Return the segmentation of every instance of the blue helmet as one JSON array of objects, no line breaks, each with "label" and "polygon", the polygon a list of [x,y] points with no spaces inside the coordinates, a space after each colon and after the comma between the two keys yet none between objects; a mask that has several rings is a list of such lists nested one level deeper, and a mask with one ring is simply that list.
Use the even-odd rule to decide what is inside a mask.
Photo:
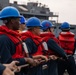
[{"label": "blue helmet", "polygon": [[69,29],[70,28],[70,24],[67,22],[63,22],[60,27],[60,29]]},{"label": "blue helmet", "polygon": [[0,12],[0,17],[1,15],[1,10]]},{"label": "blue helmet", "polygon": [[54,27],[54,26],[50,21],[46,20],[44,20],[44,22],[43,20],[41,24],[42,26],[42,30],[45,30],[49,28]]},{"label": "blue helmet", "polygon": [[21,24],[25,24],[27,22],[24,16],[21,16],[20,21]]},{"label": "blue helmet", "polygon": [[41,21],[37,18],[36,17],[32,17],[28,19],[26,23],[26,26],[29,27],[38,27],[36,26],[43,27],[41,25]]},{"label": "blue helmet", "polygon": [[6,6],[8,7],[4,7],[1,11],[0,15],[0,19],[12,17],[21,17],[19,12],[16,8],[11,6]]}]

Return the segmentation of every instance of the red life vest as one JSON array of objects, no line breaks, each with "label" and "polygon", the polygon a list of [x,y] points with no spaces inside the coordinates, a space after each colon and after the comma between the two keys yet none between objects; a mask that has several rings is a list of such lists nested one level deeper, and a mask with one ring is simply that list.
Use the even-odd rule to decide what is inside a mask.
[{"label": "red life vest", "polygon": [[22,40],[25,40],[26,36],[27,38],[31,38],[34,42],[38,48],[37,52],[31,55],[34,55],[32,56],[38,55],[42,55],[43,54],[42,49],[43,51],[43,47],[41,43],[42,42],[44,41],[41,39],[41,37],[35,35],[31,32],[29,31],[27,31],[21,34],[22,36]]},{"label": "red life vest", "polygon": [[43,32],[40,34],[40,38],[41,37],[45,39],[45,41],[49,41],[47,40],[50,39],[50,38],[54,40],[55,42],[59,44],[59,40],[57,39],[53,33],[49,32]]},{"label": "red life vest", "polygon": [[[4,34],[5,35],[9,37],[12,42],[16,45],[16,52],[13,56],[12,54],[12,58],[15,58],[13,59],[18,58],[23,58],[24,56],[22,50],[22,46],[21,42],[22,42],[20,38],[20,34],[19,36],[18,32],[8,29],[6,26],[1,26],[0,29],[0,35]],[[17,44],[18,44],[18,45],[17,46]]]},{"label": "red life vest", "polygon": [[73,54],[74,50],[73,52],[74,48],[75,39],[74,36],[75,36],[74,33],[70,32],[61,32],[58,38],[59,38],[60,44],[63,49],[64,49],[67,54]]},{"label": "red life vest", "polygon": [[[47,42],[49,39],[53,39],[55,42],[59,44],[59,41],[58,40],[53,33],[49,32],[43,32],[39,35],[43,38],[43,40]],[[54,51],[49,49],[48,52],[50,55],[57,55]]]}]

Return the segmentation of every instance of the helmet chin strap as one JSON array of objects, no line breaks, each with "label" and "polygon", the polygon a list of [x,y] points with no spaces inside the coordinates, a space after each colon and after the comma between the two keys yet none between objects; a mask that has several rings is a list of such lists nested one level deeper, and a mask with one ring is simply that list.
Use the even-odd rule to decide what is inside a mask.
[{"label": "helmet chin strap", "polygon": [[51,32],[50,28],[48,28],[50,32]]}]

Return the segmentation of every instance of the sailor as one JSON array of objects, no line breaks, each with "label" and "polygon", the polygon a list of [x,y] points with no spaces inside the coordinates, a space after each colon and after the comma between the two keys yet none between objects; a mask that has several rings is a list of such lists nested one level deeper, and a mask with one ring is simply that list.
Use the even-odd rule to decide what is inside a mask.
[{"label": "sailor", "polygon": [[58,72],[59,74],[57,75],[63,75],[63,74],[65,71],[66,69],[68,71],[69,75],[76,75],[75,61],[73,55],[75,51],[75,34],[70,31],[70,24],[67,22],[63,22],[60,27],[60,28],[62,31],[60,33],[58,38],[60,42],[60,45],[64,50],[68,56],[68,60],[67,61],[61,60],[59,60],[58,65]]},{"label": "sailor", "polygon": [[44,40],[45,40],[47,44],[48,48],[48,52],[46,54],[50,56],[48,57],[52,57],[52,60],[51,60],[49,65],[50,67],[49,71],[50,69],[49,73],[50,71],[49,75],[58,75],[57,70],[57,59],[58,57],[62,57],[65,58],[63,57],[67,58],[66,55],[66,54],[63,50],[59,45],[59,42],[57,38],[55,37],[54,32],[54,27],[55,27],[50,21],[46,20],[45,20],[43,22],[42,20],[42,24],[41,22],[43,33],[42,31],[40,35],[43,39]]},{"label": "sailor", "polygon": [[[36,17],[32,17],[28,19],[26,25],[28,29],[26,32],[22,33],[22,36],[23,38],[22,38],[24,42],[26,43],[28,50],[29,54],[32,55],[32,58],[40,60],[40,61],[44,59],[45,61],[48,61],[48,58],[46,56],[43,55],[43,46],[42,46],[42,42],[43,42],[42,38],[39,36],[40,35],[40,32],[41,30],[40,29],[41,28],[41,23],[40,20],[37,18]],[[42,67],[41,66],[39,66],[30,70],[29,75],[33,74],[32,75],[44,75],[42,74]],[[25,36],[25,37],[24,37]]]},{"label": "sailor", "polygon": [[18,66],[19,65],[23,65],[27,63],[32,64],[30,65],[35,65],[35,63],[33,59],[31,58],[24,57],[23,51],[22,40],[21,41],[20,36],[18,32],[15,32],[19,29],[20,17],[21,17],[19,12],[16,8],[11,6],[6,6],[8,7],[5,7],[1,10],[0,15],[0,19],[3,21],[4,25],[0,26],[0,62],[3,63],[9,63],[13,61],[14,60],[20,61],[19,62]]}]

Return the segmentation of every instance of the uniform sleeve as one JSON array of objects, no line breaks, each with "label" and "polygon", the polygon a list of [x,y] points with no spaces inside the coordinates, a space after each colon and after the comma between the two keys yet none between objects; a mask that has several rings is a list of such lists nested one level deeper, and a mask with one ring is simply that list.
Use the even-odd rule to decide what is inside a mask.
[{"label": "uniform sleeve", "polygon": [[60,56],[64,58],[66,58],[67,55],[66,54],[64,51],[54,40],[50,39],[47,41],[47,44],[49,49],[54,51],[55,52]]},{"label": "uniform sleeve", "polygon": [[28,51],[30,56],[37,51],[37,47],[33,41],[31,41],[33,40],[29,38],[24,41],[26,43]]},{"label": "uniform sleeve", "polygon": [[9,63],[13,61],[13,60],[17,60],[21,63],[19,64],[23,64],[26,63],[24,59],[25,58],[13,59],[12,60],[12,56],[15,52],[15,46],[13,42],[12,44],[12,42],[8,37],[4,36],[0,36],[0,62],[3,63]]},{"label": "uniform sleeve", "polygon": [[0,75],[2,75],[4,70],[5,70],[6,67],[1,64],[0,65]]}]

